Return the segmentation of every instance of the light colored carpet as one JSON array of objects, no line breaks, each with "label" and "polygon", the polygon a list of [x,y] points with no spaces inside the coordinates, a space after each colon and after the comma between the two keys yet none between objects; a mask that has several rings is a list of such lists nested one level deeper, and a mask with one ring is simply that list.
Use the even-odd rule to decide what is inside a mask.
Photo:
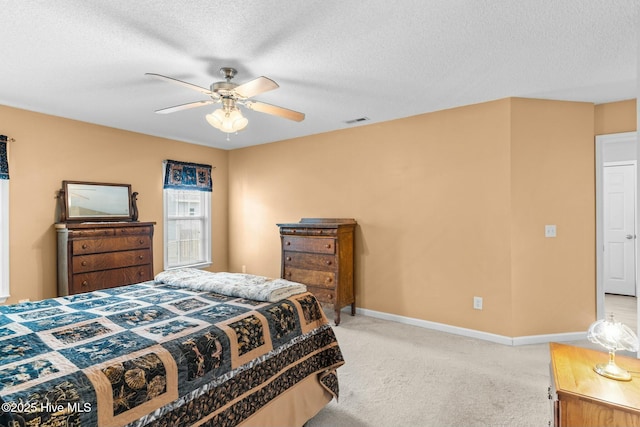
[{"label": "light colored carpet", "polygon": [[547,426],[552,417],[552,409],[547,390],[550,384],[548,344],[542,344],[512,347],[360,315],[352,317],[343,312],[340,326],[334,328],[346,362],[338,371],[340,386],[340,402],[333,401],[311,420],[306,427],[425,426]]}]

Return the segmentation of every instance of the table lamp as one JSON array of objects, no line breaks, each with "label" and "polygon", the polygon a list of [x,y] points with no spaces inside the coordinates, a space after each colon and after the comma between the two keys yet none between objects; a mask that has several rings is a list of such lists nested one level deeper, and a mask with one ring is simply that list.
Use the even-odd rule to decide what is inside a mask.
[{"label": "table lamp", "polygon": [[639,347],[638,337],[630,328],[614,319],[614,315],[610,314],[608,318],[599,320],[591,324],[588,330],[587,337],[589,341],[601,345],[607,349],[609,353],[609,361],[605,364],[597,364],[594,368],[595,372],[608,378],[623,381],[630,381],[631,377],[630,373],[615,363],[615,352],[618,350],[624,350],[637,352]]}]

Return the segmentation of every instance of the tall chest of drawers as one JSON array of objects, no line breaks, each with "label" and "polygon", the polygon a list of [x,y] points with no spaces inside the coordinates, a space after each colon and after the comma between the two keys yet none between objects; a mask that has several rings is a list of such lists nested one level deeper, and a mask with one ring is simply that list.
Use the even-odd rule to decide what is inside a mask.
[{"label": "tall chest of drawers", "polygon": [[354,268],[354,237],[357,222],[353,219],[317,218],[303,218],[297,223],[285,223],[279,224],[282,249],[281,277],[285,279],[306,284],[308,289],[320,302],[333,304],[335,312],[335,325],[340,324],[340,309],[351,304],[351,315],[355,315]]},{"label": "tall chest of drawers", "polygon": [[153,242],[154,222],[100,222],[98,223],[64,223],[56,224],[58,247],[58,292],[59,296],[81,293],[141,282],[153,279]]}]

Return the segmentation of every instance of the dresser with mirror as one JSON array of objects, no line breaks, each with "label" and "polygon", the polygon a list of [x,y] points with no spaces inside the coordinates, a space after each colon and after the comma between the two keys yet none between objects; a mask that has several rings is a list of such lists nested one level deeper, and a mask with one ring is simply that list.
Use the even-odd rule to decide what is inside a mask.
[{"label": "dresser with mirror", "polygon": [[153,236],[155,222],[138,222],[137,193],[131,193],[131,185],[72,181],[64,181],[58,197],[60,204],[60,221],[56,224],[58,252],[58,295],[63,296],[109,288],[141,282],[153,279]]}]

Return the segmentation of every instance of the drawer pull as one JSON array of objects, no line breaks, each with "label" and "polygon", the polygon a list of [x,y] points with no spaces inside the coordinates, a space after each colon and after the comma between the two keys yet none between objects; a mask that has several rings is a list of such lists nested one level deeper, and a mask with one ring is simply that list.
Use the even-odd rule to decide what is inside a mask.
[{"label": "drawer pull", "polygon": [[144,256],[143,255],[139,255],[139,259],[142,260],[144,259]]},{"label": "drawer pull", "polygon": [[291,277],[291,272],[287,272],[286,275],[287,277]]},{"label": "drawer pull", "polygon": [[82,247],[82,249],[87,249],[88,245],[87,244],[83,244]]},{"label": "drawer pull", "polygon": [[287,256],[286,259],[287,261],[291,261],[292,258],[289,256]]},{"label": "drawer pull", "polygon": [[82,282],[81,285],[83,287],[84,287],[88,286],[88,282],[86,280]]},{"label": "drawer pull", "polygon": [[331,283],[332,281],[332,277],[331,279],[330,277],[326,279],[327,284],[328,283]]},{"label": "drawer pull", "polygon": [[286,241],[285,245],[286,243],[286,246],[290,246],[291,244],[291,242],[290,241]]},{"label": "drawer pull", "polygon": [[139,242],[140,244],[144,244],[144,240],[142,239],[140,239]]},{"label": "drawer pull", "polygon": [[86,261],[82,261],[81,264],[82,266],[86,266],[87,264],[87,262]]},{"label": "drawer pull", "polygon": [[331,244],[326,244],[326,246],[325,244],[326,248],[331,248]]},{"label": "drawer pull", "polygon": [[326,261],[327,266],[328,265],[332,265],[332,261],[331,260],[327,260],[329,261]]},{"label": "drawer pull", "polygon": [[139,271],[138,274],[139,276],[143,276],[144,274],[144,272],[143,271]]},{"label": "drawer pull", "polygon": [[333,294],[329,294],[328,297],[330,300],[333,299]]}]

